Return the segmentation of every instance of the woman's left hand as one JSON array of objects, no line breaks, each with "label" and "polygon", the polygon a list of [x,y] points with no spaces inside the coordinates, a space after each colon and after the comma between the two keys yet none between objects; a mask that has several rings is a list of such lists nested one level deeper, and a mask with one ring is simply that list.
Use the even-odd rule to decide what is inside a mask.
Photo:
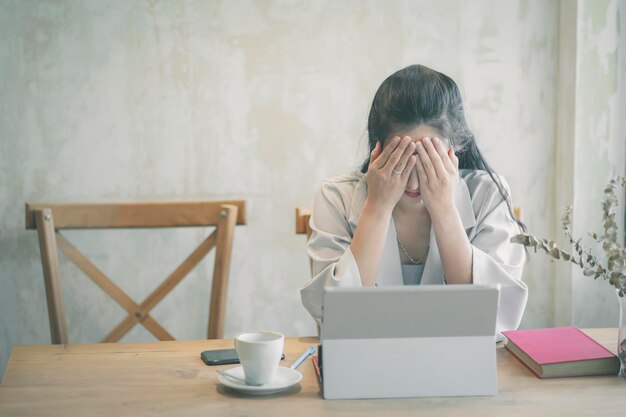
[{"label": "woman's left hand", "polygon": [[440,213],[445,213],[455,208],[454,202],[455,198],[455,190],[459,183],[458,160],[452,149],[445,149],[444,145],[439,138],[430,138],[426,137],[416,143],[418,156],[416,165],[419,181],[419,188],[425,205],[432,218]]}]

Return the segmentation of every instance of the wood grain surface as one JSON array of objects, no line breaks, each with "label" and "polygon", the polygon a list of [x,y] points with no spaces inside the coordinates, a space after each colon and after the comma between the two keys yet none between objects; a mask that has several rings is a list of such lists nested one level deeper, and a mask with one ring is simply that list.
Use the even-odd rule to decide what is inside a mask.
[{"label": "wood grain surface", "polygon": [[[325,400],[321,397],[310,359],[298,368],[305,375],[300,384],[290,391],[263,397],[246,396],[226,389],[218,383],[216,369],[205,365],[198,356],[202,350],[233,347],[233,340],[207,340],[203,341],[179,341],[77,345],[16,346],[11,354],[0,389],[0,416],[139,416],[143,415],[166,416],[390,416],[426,415],[431,416],[626,416],[626,379],[618,376],[587,377],[539,380],[500,345],[497,349],[499,393],[493,397],[418,398],[381,400]],[[286,338],[284,365],[289,365],[310,343],[318,343],[316,338]],[[616,329],[592,329],[585,332],[615,353],[617,337]],[[459,352],[470,360],[472,352]]]}]

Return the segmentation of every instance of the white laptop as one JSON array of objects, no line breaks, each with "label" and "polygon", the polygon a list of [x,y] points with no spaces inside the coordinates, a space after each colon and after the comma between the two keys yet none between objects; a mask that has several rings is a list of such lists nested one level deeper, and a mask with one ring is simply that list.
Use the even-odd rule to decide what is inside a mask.
[{"label": "white laptop", "polygon": [[321,334],[322,348],[320,362],[323,380],[323,396],[327,399],[389,398],[404,397],[479,396],[497,394],[497,380],[495,330],[500,286],[462,285],[434,285],[361,288],[329,288],[325,290]]}]

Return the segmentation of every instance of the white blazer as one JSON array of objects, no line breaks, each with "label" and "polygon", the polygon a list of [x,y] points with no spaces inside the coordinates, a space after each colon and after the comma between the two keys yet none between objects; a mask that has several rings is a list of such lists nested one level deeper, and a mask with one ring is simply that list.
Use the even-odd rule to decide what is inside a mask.
[{"label": "white blazer", "polygon": [[[509,214],[508,209],[495,184],[484,170],[460,170],[460,181],[456,191],[455,204],[472,247],[472,279],[475,284],[500,284],[501,288],[496,328],[497,332],[518,328],[527,300],[528,288],[520,279],[526,257],[523,245],[510,243],[510,238],[520,232],[519,227]],[[308,253],[312,261],[312,279],[301,291],[302,303],[318,323],[321,319],[324,287],[361,287],[361,281],[358,266],[349,247],[367,196],[366,175],[355,173],[326,180],[317,191],[310,223],[312,234],[308,242]],[[389,225],[377,280],[377,286],[404,285],[393,217]],[[434,231],[431,227],[430,248],[421,279],[421,285],[445,284],[441,261]],[[500,177],[503,185],[508,191],[508,186],[504,178]]]}]

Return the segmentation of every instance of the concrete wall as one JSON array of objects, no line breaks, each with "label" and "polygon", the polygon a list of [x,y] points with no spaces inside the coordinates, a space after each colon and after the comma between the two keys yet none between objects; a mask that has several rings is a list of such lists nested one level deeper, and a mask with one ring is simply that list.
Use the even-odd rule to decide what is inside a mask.
[{"label": "concrete wall", "polygon": [[[574,134],[567,142],[575,150],[571,172],[560,174],[571,181],[573,193],[573,231],[575,236],[579,237],[603,259],[605,254],[597,249],[588,233],[600,230],[602,216],[601,201],[604,197],[604,189],[612,175],[625,175],[626,133],[626,32],[623,26],[626,21],[626,1],[608,0],[596,1],[578,1],[576,50],[575,83],[575,115],[572,119]],[[614,289],[605,281],[595,281],[583,276],[579,267],[572,270],[571,302],[570,311],[572,323],[581,327],[613,327],[617,325],[618,306]],[[617,217],[621,224],[624,217],[623,211]]]},{"label": "concrete wall", "polygon": [[[294,206],[311,204],[314,190],[322,179],[354,169],[367,151],[363,142],[369,104],[378,86],[388,74],[409,64],[422,63],[449,74],[459,83],[465,98],[469,120],[489,161],[510,183],[515,204],[524,208],[525,220],[534,234],[551,235],[555,224],[555,179],[559,28],[559,3],[555,1],[314,1],[0,1],[0,374],[13,344],[49,343],[47,312],[36,234],[23,228],[23,204],[29,201],[129,201],[246,198],[249,206],[249,224],[236,232],[227,311],[226,337],[251,329],[270,328],[292,335],[314,334],[316,327],[300,304],[298,290],[309,277],[303,237],[294,235]],[[200,230],[178,231],[127,231],[71,232],[66,235],[138,302],[207,234]],[[71,343],[97,342],[124,314],[62,256],[61,263]],[[154,310],[154,316],[178,338],[204,338],[212,260],[208,259]],[[555,298],[553,266],[545,257],[533,256],[524,273],[531,292],[523,326],[536,327],[553,325]],[[146,331],[136,327],[123,341],[153,340]],[[616,23],[608,17],[597,31]]]}]

